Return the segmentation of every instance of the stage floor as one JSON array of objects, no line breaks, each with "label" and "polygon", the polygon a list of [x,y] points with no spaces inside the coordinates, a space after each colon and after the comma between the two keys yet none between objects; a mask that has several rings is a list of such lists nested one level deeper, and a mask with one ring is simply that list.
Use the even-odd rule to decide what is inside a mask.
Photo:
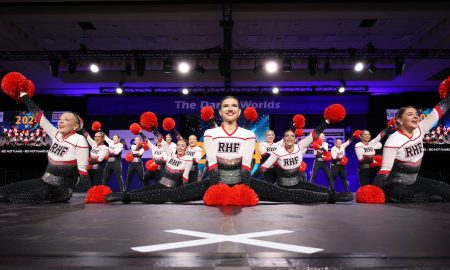
[{"label": "stage floor", "polygon": [[450,268],[450,204],[441,203],[425,204],[398,204],[371,205],[352,203],[302,205],[261,202],[260,206],[243,208],[225,207],[206,207],[200,202],[181,204],[148,205],[144,204],[84,204],[83,194],[76,194],[69,203],[45,205],[28,205],[0,203],[0,269],[161,269],[180,268],[203,269],[333,269],[364,268],[441,269]]}]

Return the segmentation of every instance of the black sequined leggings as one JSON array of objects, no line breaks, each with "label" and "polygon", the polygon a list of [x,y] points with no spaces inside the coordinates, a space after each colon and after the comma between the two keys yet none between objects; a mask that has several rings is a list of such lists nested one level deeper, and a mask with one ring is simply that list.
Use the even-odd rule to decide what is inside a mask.
[{"label": "black sequined leggings", "polygon": [[386,200],[390,202],[414,202],[416,203],[434,201],[441,201],[450,202],[450,185],[439,181],[419,176],[418,176],[415,183],[411,185],[407,185],[400,183],[390,183],[383,186],[384,191],[386,196]]},{"label": "black sequined leggings", "polygon": [[24,203],[44,203],[63,202],[68,201],[71,197],[72,193],[70,189],[59,186],[50,185],[39,178],[33,179],[16,182],[2,187],[0,187],[0,197],[3,202]]},{"label": "black sequined leggings", "polygon": [[98,185],[102,184],[102,182],[104,175],[104,168],[99,168],[101,169],[95,169],[89,170],[89,176],[91,180],[91,186]]},{"label": "black sequined leggings", "polygon": [[[249,185],[257,194],[261,200],[280,202],[309,203],[322,202],[326,202],[329,200],[330,194],[326,192],[318,192],[309,190],[297,189],[289,189],[277,186],[273,184],[253,178],[251,178]],[[181,202],[200,200],[202,200],[206,190],[212,185],[209,179],[176,188],[151,190],[144,192],[140,192],[138,196],[131,193],[130,192],[131,200],[136,201],[138,200],[147,203]]]}]

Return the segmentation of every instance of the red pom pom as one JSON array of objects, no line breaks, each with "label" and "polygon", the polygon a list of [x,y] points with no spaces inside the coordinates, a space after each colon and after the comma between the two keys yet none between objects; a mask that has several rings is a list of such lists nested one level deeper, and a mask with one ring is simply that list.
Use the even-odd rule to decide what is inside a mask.
[{"label": "red pom pom", "polygon": [[158,120],[156,115],[152,112],[144,112],[140,117],[140,123],[143,129],[148,131],[152,131],[153,129],[158,127]]},{"label": "red pom pom", "polygon": [[323,156],[323,160],[326,161],[330,161],[332,157],[331,156],[331,152],[328,151],[324,153]]},{"label": "red pom pom", "polygon": [[229,204],[235,206],[255,206],[259,203],[259,199],[255,191],[248,186],[244,184],[240,184],[238,185],[234,185],[231,189],[231,200]]},{"label": "red pom pom", "polygon": [[142,130],[141,126],[137,123],[132,123],[129,128],[130,132],[134,134],[135,135],[139,135],[139,134]]},{"label": "red pom pom", "polygon": [[307,164],[303,161],[302,161],[300,166],[299,167],[299,171],[301,172],[305,172],[307,168]]},{"label": "red pom pom", "polygon": [[112,193],[112,189],[107,186],[103,185],[98,185],[90,188],[87,192],[85,199],[85,203],[105,203],[105,198],[108,194]]},{"label": "red pom pom", "polygon": [[157,170],[158,169],[158,165],[155,162],[155,160],[151,159],[146,162],[145,166],[147,170],[153,172]]},{"label": "red pom pom", "polygon": [[209,187],[207,191],[205,193],[203,197],[204,204],[208,206],[225,206],[229,205],[231,190],[231,188],[227,185],[223,183],[219,183]]},{"label": "red pom pom", "polygon": [[200,116],[202,120],[202,121],[207,122],[212,119],[214,118],[214,109],[210,106],[206,106],[201,109]]},{"label": "red pom pom", "polygon": [[394,127],[395,129],[396,125],[395,117],[392,117],[387,123],[387,127]]},{"label": "red pom pom", "polygon": [[133,154],[132,152],[129,152],[127,153],[125,158],[127,162],[130,162],[134,159]]},{"label": "red pom pom", "polygon": [[304,116],[300,114],[296,114],[293,118],[294,125],[296,129],[303,129],[305,125],[305,118]]},{"label": "red pom pom", "polygon": [[323,143],[322,139],[318,138],[312,143],[312,148],[315,150],[319,150],[321,147]]},{"label": "red pom pom", "polygon": [[332,104],[325,109],[324,113],[324,117],[325,119],[330,121],[330,123],[336,123],[340,122],[344,119],[346,115],[346,111],[344,107],[340,104]]},{"label": "red pom pom", "polygon": [[299,128],[301,129],[296,129],[295,132],[295,136],[297,137],[301,137],[303,134],[303,129]]},{"label": "red pom pom", "polygon": [[174,119],[169,117],[168,117],[164,119],[162,124],[163,128],[165,131],[169,131],[173,130],[176,124]]},{"label": "red pom pom", "polygon": [[366,185],[361,187],[360,187],[356,193],[356,201],[360,203],[381,204],[385,203],[385,195],[382,189],[376,186],[370,185]]},{"label": "red pom pom", "polygon": [[375,155],[373,158],[374,161],[376,161],[368,165],[371,167],[379,167],[381,166],[383,157],[380,155]]},{"label": "red pom pom", "polygon": [[348,158],[345,156],[343,156],[341,160],[341,164],[342,166],[346,166],[348,162]]},{"label": "red pom pom", "polygon": [[450,90],[450,75],[447,79],[443,80],[439,86],[438,90],[441,98],[443,98],[442,99],[446,97]]},{"label": "red pom pom", "polygon": [[33,82],[29,80],[19,72],[10,72],[3,77],[1,83],[1,87],[5,93],[13,99],[17,101],[22,101],[20,97],[20,93],[23,92],[27,93],[28,96],[31,97],[34,95],[35,89]]},{"label": "red pom pom", "polygon": [[352,135],[352,136],[356,138],[360,138],[362,131],[360,130],[355,130]]},{"label": "red pom pom", "polygon": [[149,146],[147,142],[142,142],[142,147],[145,151],[149,150],[150,147]]},{"label": "red pom pom", "polygon": [[91,126],[92,131],[97,132],[100,130],[101,130],[101,123],[98,121],[94,121]]},{"label": "red pom pom", "polygon": [[244,111],[244,116],[246,120],[252,123],[256,121],[258,117],[258,114],[255,108],[253,107],[247,107]]}]

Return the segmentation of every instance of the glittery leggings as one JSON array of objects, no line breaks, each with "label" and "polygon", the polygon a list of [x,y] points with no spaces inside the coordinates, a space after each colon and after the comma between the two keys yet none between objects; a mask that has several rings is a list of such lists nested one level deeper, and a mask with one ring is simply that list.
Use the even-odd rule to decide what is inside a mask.
[{"label": "glittery leggings", "polygon": [[61,186],[57,186],[51,185],[45,182],[42,179],[38,178],[37,179],[33,179],[16,182],[2,187],[0,187],[0,196],[1,200],[5,202],[22,203],[43,203],[64,202],[70,199],[72,194],[69,188],[65,188]]}]

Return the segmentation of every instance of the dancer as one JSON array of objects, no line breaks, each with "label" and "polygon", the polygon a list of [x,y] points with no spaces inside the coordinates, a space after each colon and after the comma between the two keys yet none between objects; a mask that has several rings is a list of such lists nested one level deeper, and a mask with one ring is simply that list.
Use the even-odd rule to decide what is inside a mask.
[{"label": "dancer", "polygon": [[[28,109],[36,118],[40,126],[49,134],[52,139],[52,143],[48,153],[48,163],[45,174],[40,178],[21,181],[0,187],[0,201],[4,202],[25,203],[43,203],[64,202],[69,200],[72,195],[72,189],[79,180],[84,184],[89,185],[87,170],[89,151],[88,145],[85,138],[82,135],[75,133],[82,128],[82,123],[80,118],[77,114],[70,112],[66,112],[61,115],[58,121],[58,128],[56,128],[47,120],[42,111],[32,100],[26,93],[20,93],[20,99],[22,99]],[[15,96],[16,100],[19,96]]]},{"label": "dancer", "polygon": [[330,171],[327,165],[326,164],[327,160],[325,160],[325,153],[328,152],[328,145],[329,144],[324,141],[325,137],[324,133],[321,133],[317,141],[313,146],[315,159],[313,165],[313,170],[312,175],[310,181],[313,185],[317,177],[319,169],[320,169],[324,172],[326,179],[328,182],[331,190],[334,191],[334,183],[331,177]]},{"label": "dancer", "polygon": [[158,182],[162,176],[162,172],[164,168],[165,164],[165,160],[167,160],[167,155],[163,148],[161,144],[162,140],[158,140],[155,136],[155,144],[151,143],[151,141],[147,139],[146,141],[148,144],[152,152],[152,158],[158,166],[157,170],[153,172],[149,171],[146,170],[144,174],[144,186],[148,185],[150,180],[151,179],[152,179],[156,182]]},{"label": "dancer", "polygon": [[81,133],[85,136],[88,143],[91,147],[89,162],[88,171],[92,186],[102,184],[102,180],[104,177],[105,167],[106,161],[109,158],[108,153],[108,146],[104,145],[105,139],[105,133],[101,131],[96,132],[94,136],[94,141],[90,136],[86,130],[82,129]]},{"label": "dancer", "polygon": [[132,154],[133,158],[129,164],[127,173],[127,177],[125,186],[124,190],[127,191],[132,181],[135,172],[137,172],[138,177],[141,182],[141,183],[144,187],[144,172],[142,160],[142,156],[145,150],[144,150],[141,139],[137,136],[134,141],[134,145],[131,146]]},{"label": "dancer", "polygon": [[189,176],[189,183],[197,182],[198,180],[198,162],[201,160],[202,156],[202,148],[199,146],[197,146],[197,139],[196,135],[190,135],[188,139],[189,145],[186,151],[186,154],[191,157],[192,157],[193,161],[193,164],[190,171]]},{"label": "dancer", "polygon": [[[371,141],[371,133],[367,130],[362,130],[360,136],[361,141],[355,144],[355,152],[359,162],[358,169],[358,179],[361,186],[372,184],[374,175],[371,172],[371,166],[379,166],[382,164],[377,164],[376,160],[374,160],[375,152],[376,149],[381,149],[382,145],[380,141],[392,127],[388,127],[382,131]],[[371,173],[373,176],[372,178]]]},{"label": "dancer", "polygon": [[343,144],[341,139],[336,139],[335,146],[333,146],[331,150],[331,154],[332,160],[330,169],[331,171],[332,181],[333,185],[336,181],[338,174],[344,187],[347,192],[350,192],[349,187],[347,181],[346,162],[343,162],[343,159],[346,159],[345,149],[353,142],[354,138],[353,136]]},{"label": "dancer", "polygon": [[[283,139],[283,147],[280,147],[272,153],[266,162],[260,166],[261,171],[265,171],[277,161],[276,173],[277,177],[273,180],[269,180],[269,182],[276,182],[277,185],[282,187],[294,189],[300,189],[332,194],[327,188],[311,183],[306,182],[306,179],[301,176],[299,171],[305,151],[313,141],[313,132],[296,144],[296,134],[290,129],[285,131]],[[352,194],[347,194],[349,201],[353,198]]]},{"label": "dancer", "polygon": [[[205,141],[205,148],[209,165],[209,179],[186,185],[182,187],[171,189],[165,189],[151,190],[144,193],[140,193],[138,197],[132,193],[127,194],[131,200],[139,200],[146,203],[181,202],[197,200],[201,200],[205,192],[212,184],[216,184],[220,182],[230,185],[244,183],[254,190],[261,200],[302,203],[323,202],[332,202],[341,199],[332,192],[316,192],[308,190],[296,189],[287,189],[250,177],[250,166],[255,146],[255,136],[252,131],[241,128],[237,126],[237,120],[241,114],[241,110],[239,101],[236,97],[226,96],[219,104],[219,113],[223,120],[222,126],[207,130],[204,135]],[[315,129],[314,134],[320,134],[327,125],[328,120]],[[110,198],[113,196],[107,196],[106,201],[117,201],[117,198]],[[347,197],[342,200],[349,200]]]},{"label": "dancer", "polygon": [[188,183],[189,174],[194,160],[186,154],[187,144],[186,140],[182,139],[177,141],[177,152],[174,154],[165,141],[160,138],[159,140],[167,156],[164,160],[165,164],[162,171],[162,175],[158,182],[132,191],[128,193],[127,192],[121,193],[111,193],[105,199],[110,202],[119,201],[123,201],[124,203],[135,202],[144,202],[149,191],[156,190],[167,189],[179,187]]},{"label": "dancer", "polygon": [[[266,141],[264,142],[260,142],[258,146],[258,149],[261,156],[261,160],[260,164],[263,164],[269,157],[279,146],[279,142],[274,142],[275,138],[275,134],[273,130],[267,130],[265,135]],[[272,164],[269,168],[265,169],[263,174],[264,176],[264,180],[267,181],[275,181],[276,179],[276,171],[273,165]]]},{"label": "dancer", "polygon": [[176,153],[176,148],[177,148],[176,144],[172,141],[172,136],[169,132],[169,134],[166,134],[165,139],[165,140],[169,146],[173,153]]},{"label": "dancer", "polygon": [[447,111],[450,105],[450,95],[447,94],[450,89],[450,79],[445,98],[435,106],[431,113],[426,116],[420,123],[416,109],[410,106],[399,109],[395,116],[395,119],[398,130],[388,138],[383,149],[383,159],[381,168],[374,181],[374,185],[381,187],[385,194],[387,202],[409,202],[450,201],[450,185],[431,179],[423,177],[418,175],[424,153],[423,142],[423,137],[433,126]]},{"label": "dancer", "polygon": [[102,185],[108,186],[109,179],[113,171],[117,179],[118,186],[120,191],[124,191],[124,184],[122,174],[122,152],[124,148],[124,144],[120,141],[120,137],[117,135],[113,135],[112,141],[106,134],[104,138],[108,145],[108,153],[109,157],[107,161],[105,166],[104,173],[102,181]]}]

